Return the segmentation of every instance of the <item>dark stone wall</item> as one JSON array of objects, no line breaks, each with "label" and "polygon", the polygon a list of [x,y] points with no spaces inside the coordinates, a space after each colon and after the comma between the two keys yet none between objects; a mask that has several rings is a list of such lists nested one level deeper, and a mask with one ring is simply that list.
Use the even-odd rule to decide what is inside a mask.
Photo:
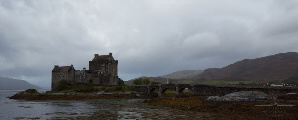
[{"label": "dark stone wall", "polygon": [[114,60],[114,59],[111,52],[109,55],[104,55],[100,56],[97,54],[95,54],[93,61],[89,61],[89,70],[86,70],[84,67],[83,70],[76,70],[71,66],[66,66],[68,67],[72,67],[72,69],[68,71],[56,71],[55,68],[60,66],[55,66],[52,72],[52,90],[57,86],[60,80],[66,80],[77,83],[91,83],[99,85],[118,85],[119,78],[118,75],[118,60]]},{"label": "dark stone wall", "polygon": [[75,82],[75,70],[72,65],[71,67],[70,65],[71,69],[67,71],[52,71],[52,81],[51,85],[52,83],[51,88],[52,90],[57,87],[57,86],[59,82],[59,81],[64,80],[70,81],[71,82]]},{"label": "dark stone wall", "polygon": [[148,94],[148,87],[146,86],[134,86],[134,90],[139,93],[142,94]]}]

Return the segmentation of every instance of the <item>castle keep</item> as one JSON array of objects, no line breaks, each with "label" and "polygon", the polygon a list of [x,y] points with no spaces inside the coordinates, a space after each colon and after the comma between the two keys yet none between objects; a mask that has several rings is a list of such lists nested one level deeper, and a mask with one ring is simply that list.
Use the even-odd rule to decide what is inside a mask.
[{"label": "castle keep", "polygon": [[73,66],[74,65],[68,66],[61,66],[55,65],[54,69],[52,71],[52,90],[56,88],[59,82],[59,81],[64,80],[70,81],[74,83],[90,83],[98,85],[118,85],[119,78],[118,77],[118,72],[117,68],[118,64],[118,60],[114,60],[112,53],[109,53],[109,55],[101,55],[95,54],[93,60],[89,62],[89,70],[86,70],[85,66],[82,70],[75,70]]}]

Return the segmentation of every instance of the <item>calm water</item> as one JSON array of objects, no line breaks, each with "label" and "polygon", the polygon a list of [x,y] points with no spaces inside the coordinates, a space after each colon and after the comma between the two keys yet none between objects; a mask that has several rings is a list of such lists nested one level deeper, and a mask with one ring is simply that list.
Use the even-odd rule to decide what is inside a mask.
[{"label": "calm water", "polygon": [[198,119],[212,117],[210,113],[200,113],[196,112],[184,111],[174,109],[152,108],[141,103],[145,100],[139,99],[127,99],[97,100],[75,101],[32,101],[18,100],[8,99],[7,97],[11,96],[20,91],[4,90],[0,90],[0,120],[8,120],[15,119],[19,120],[36,119],[51,119],[61,119],[65,120],[82,119],[119,119],[119,120],[126,119],[131,119],[129,120],[138,119],[154,120],[157,119]]},{"label": "calm water", "polygon": [[119,118],[124,117],[130,114],[132,114],[142,117],[136,112],[129,112],[129,109],[141,109],[136,106],[125,106],[129,104],[135,105],[143,100],[124,100],[120,99],[108,100],[98,100],[76,101],[36,101],[14,100],[6,98],[20,91],[6,90],[0,90],[0,120],[21,119],[32,119],[36,118],[43,119],[57,119],[66,117],[70,119],[70,118],[75,118],[79,116],[88,116],[92,115],[95,111],[105,111],[112,112],[119,115]]}]

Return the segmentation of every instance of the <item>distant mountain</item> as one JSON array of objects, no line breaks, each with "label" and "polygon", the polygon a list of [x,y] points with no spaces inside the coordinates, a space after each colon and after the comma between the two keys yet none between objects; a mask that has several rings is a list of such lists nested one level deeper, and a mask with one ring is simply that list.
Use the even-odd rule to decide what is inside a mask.
[{"label": "distant mountain", "polygon": [[193,78],[202,73],[203,73],[203,70],[184,70],[180,71],[174,72],[168,75],[164,75],[162,76],[163,78],[178,79],[189,79]]},{"label": "distant mountain", "polygon": [[225,67],[221,68],[215,68],[207,69],[201,74],[197,75],[191,79],[198,80],[246,80],[258,82],[266,82],[270,81],[283,80],[293,78],[297,78],[298,76],[298,53],[294,52],[289,52],[287,53],[282,53],[265,57],[258,58],[254,59],[245,59],[229,65]]},{"label": "distant mountain", "polygon": [[[162,83],[166,83],[168,77],[172,83],[180,83],[184,84],[195,83],[202,83],[213,80],[218,81],[250,81],[258,83],[273,82],[279,81],[280,82],[294,82],[298,83],[298,53],[294,52],[289,52],[287,53],[281,53],[269,56],[253,59],[245,59],[229,65],[225,67],[221,68],[210,68],[203,71],[201,70],[187,70],[179,71],[169,74],[171,76],[164,75],[160,77],[141,77],[144,78],[148,78],[152,81],[160,82]],[[132,84],[133,80],[125,81],[126,84]]]},{"label": "distant mountain", "polygon": [[[165,75],[158,77],[140,77],[142,78],[146,78],[150,79],[150,81],[160,82],[161,83],[165,84],[167,83],[167,79],[169,79],[171,83],[189,83],[193,81],[189,81],[189,80],[202,73],[204,71],[202,70],[183,70],[181,71],[173,72],[173,73],[166,75]],[[123,81],[128,85],[132,85],[134,80],[130,80],[128,81]]]},{"label": "distant mountain", "polygon": [[31,84],[27,82],[28,81],[14,79],[10,78],[0,77],[0,90],[18,90],[33,89],[42,89],[42,88]]}]

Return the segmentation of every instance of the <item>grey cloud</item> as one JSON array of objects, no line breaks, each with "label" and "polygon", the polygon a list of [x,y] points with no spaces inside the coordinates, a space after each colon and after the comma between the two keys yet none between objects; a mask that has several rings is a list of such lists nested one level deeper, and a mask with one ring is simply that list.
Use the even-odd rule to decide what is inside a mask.
[{"label": "grey cloud", "polygon": [[0,0],[0,66],[0,76],[19,78],[23,78],[30,82],[44,86],[50,82],[51,71],[54,65],[68,65],[73,64],[76,69],[88,68],[88,61],[93,59],[93,54],[107,54],[113,51],[114,58],[119,60],[119,76],[125,80],[128,80],[140,76],[157,76],[184,69],[204,69],[212,67],[222,67],[242,59],[259,57],[284,52],[292,51],[297,52],[297,20],[298,4],[295,0],[281,1],[263,0],[265,1],[245,0],[240,1],[230,0],[223,1],[213,0],[159,1],[99,1],[95,0],[85,1],[35,1],[31,0],[21,1],[12,1]]}]

